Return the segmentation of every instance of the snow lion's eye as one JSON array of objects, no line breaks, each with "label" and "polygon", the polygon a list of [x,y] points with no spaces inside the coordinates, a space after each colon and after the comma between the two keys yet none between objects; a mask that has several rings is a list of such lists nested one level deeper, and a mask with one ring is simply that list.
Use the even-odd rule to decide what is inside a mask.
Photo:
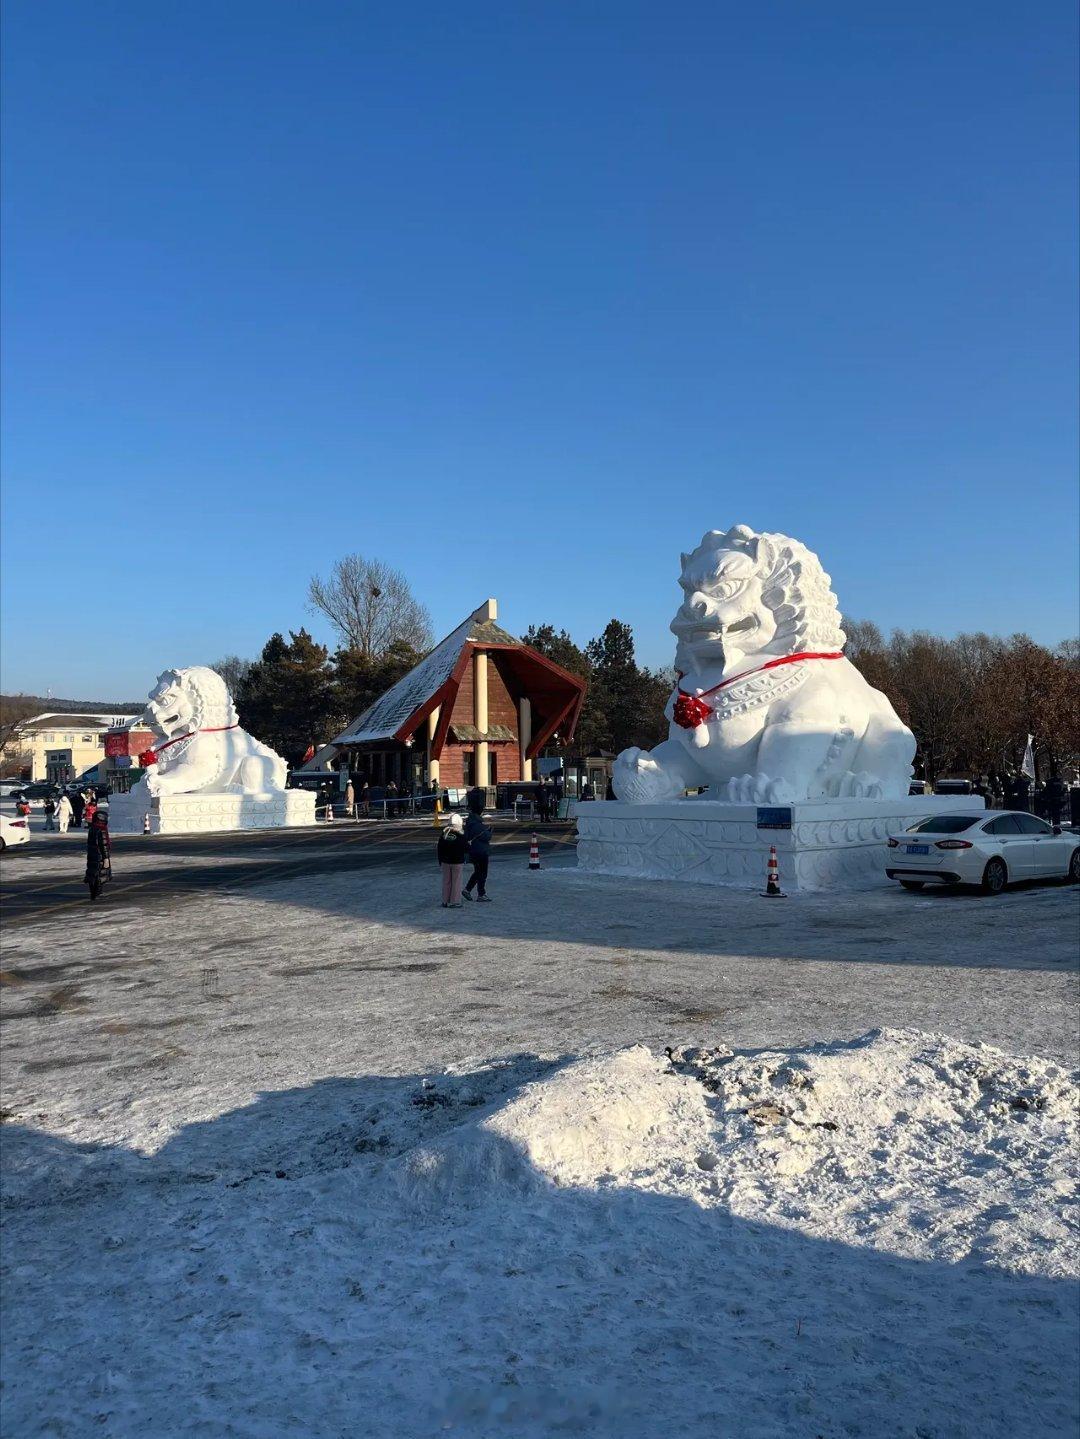
[{"label": "snow lion's eye", "polygon": [[736,578],[730,579],[720,579],[715,586],[715,594],[718,598],[726,600],[732,597],[743,587],[744,580]]}]

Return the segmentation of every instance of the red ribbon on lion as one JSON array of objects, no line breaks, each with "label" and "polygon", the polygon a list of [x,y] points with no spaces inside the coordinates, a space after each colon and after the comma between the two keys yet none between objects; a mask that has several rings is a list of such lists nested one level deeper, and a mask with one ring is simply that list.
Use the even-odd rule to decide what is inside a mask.
[{"label": "red ribbon on lion", "polygon": [[705,702],[704,696],[714,693],[752,675],[784,665],[811,660],[837,660],[843,658],[842,652],[804,652],[778,658],[722,681],[698,696],[687,695],[681,688],[682,673],[678,677],[676,689],[677,696],[673,711],[674,722],[683,728],[691,730],[708,721],[709,716],[714,713],[712,706]]},{"label": "red ribbon on lion", "polygon": [[157,763],[158,754],[178,743],[197,734],[223,732],[234,729],[239,727],[237,723],[227,726],[205,728],[172,738],[159,746],[157,750],[147,750],[139,755],[139,762],[141,767],[146,768]]}]

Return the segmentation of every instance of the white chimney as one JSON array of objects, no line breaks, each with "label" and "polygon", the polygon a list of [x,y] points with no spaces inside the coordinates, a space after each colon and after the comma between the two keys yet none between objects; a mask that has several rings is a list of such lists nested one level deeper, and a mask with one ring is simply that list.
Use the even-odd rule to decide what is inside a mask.
[{"label": "white chimney", "polygon": [[494,598],[489,598],[473,613],[472,618],[478,621],[497,620],[498,614],[497,600]]}]

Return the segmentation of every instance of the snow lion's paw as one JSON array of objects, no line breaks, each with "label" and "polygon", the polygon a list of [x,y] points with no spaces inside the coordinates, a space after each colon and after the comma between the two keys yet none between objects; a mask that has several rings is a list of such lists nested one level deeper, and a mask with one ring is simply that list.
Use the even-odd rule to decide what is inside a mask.
[{"label": "snow lion's paw", "polygon": [[666,771],[648,752],[635,746],[622,752],[617,758],[613,767],[612,783],[617,799],[629,803],[655,803],[674,798],[680,793]]},{"label": "snow lion's paw", "polygon": [[866,771],[860,772],[846,771],[840,778],[836,792],[838,797],[851,798],[880,799],[884,797],[883,786],[876,776]]},{"label": "snow lion's paw", "polygon": [[729,780],[724,793],[725,799],[731,803],[754,804],[789,804],[795,799],[794,790],[785,779],[772,779],[766,774],[758,773],[739,776]]}]

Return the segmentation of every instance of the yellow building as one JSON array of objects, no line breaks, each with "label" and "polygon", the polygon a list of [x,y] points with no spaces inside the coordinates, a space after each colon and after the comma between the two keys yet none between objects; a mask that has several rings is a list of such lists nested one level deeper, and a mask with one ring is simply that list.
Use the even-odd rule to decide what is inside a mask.
[{"label": "yellow building", "polygon": [[30,779],[62,783],[77,779],[87,770],[103,761],[105,736],[110,727],[130,720],[131,716],[103,713],[41,713],[20,722],[4,748],[5,758],[19,756],[30,770]]}]

